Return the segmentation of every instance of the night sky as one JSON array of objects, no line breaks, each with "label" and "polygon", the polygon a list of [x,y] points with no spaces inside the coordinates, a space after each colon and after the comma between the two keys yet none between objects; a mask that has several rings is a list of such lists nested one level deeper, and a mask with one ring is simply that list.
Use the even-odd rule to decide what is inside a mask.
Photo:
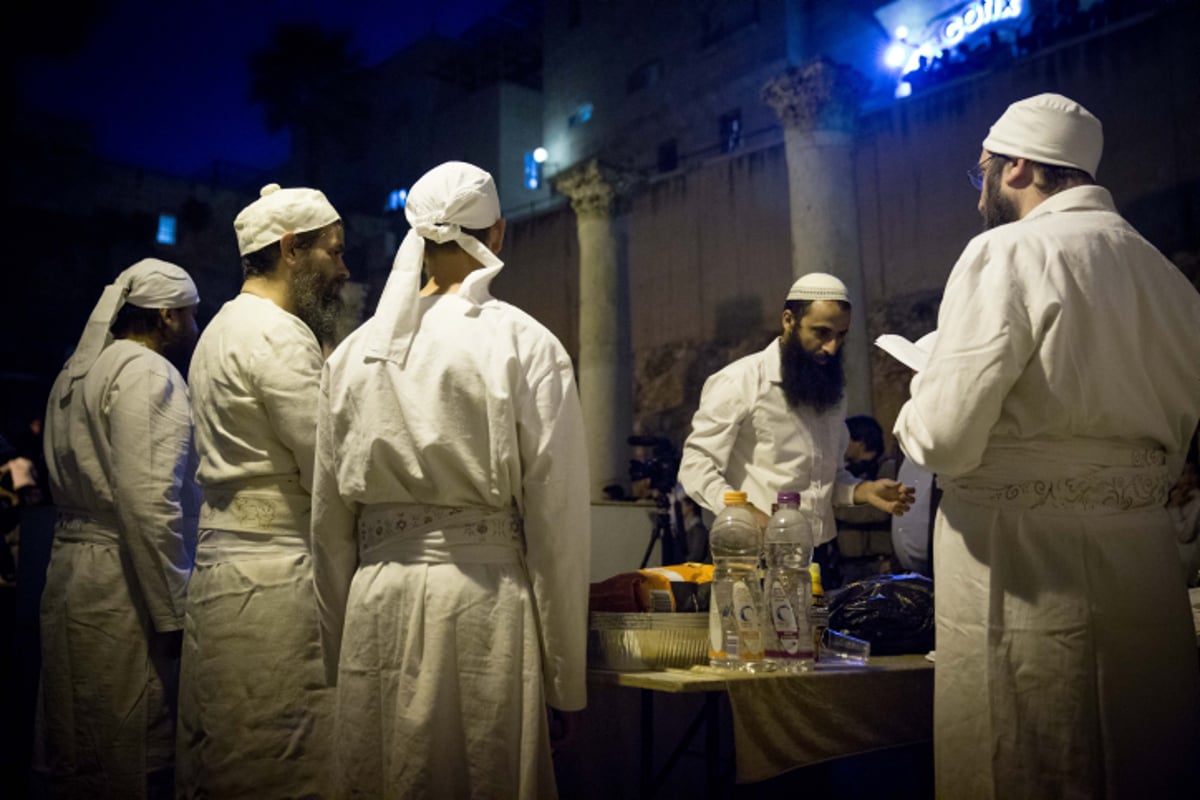
[{"label": "night sky", "polygon": [[[350,49],[361,54],[366,65],[378,63],[418,37],[431,31],[451,37],[503,5],[503,0],[434,0],[425,3],[346,0],[339,2],[311,0],[232,0],[185,1],[119,0],[91,5],[107,7],[94,26],[81,26],[89,33],[82,46],[65,58],[45,51],[69,48],[60,23],[72,5],[22,12],[35,15],[24,27],[34,53],[20,57],[14,68],[18,101],[34,108],[91,122],[98,152],[104,157],[178,175],[196,175],[216,160],[265,169],[286,160],[289,145],[287,133],[267,134],[261,109],[249,103],[248,54],[269,44],[274,27],[282,22],[312,22],[331,30],[352,30]],[[8,31],[10,37],[23,35],[19,29]]]}]

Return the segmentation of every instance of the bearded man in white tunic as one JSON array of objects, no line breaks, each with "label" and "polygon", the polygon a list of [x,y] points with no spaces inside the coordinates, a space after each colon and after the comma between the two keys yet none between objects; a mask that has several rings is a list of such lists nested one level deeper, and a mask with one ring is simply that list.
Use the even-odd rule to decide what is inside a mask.
[{"label": "bearded man in white tunic", "polygon": [[1180,797],[1196,790],[1195,744],[1200,740],[1200,673],[1185,587],[1164,503],[1200,414],[1200,296],[1179,271],[1117,213],[1110,193],[1094,183],[1103,143],[1101,123],[1079,104],[1060,95],[1043,94],[1012,104],[992,127],[973,175],[987,231],[970,241],[949,277],[939,315],[938,336],[927,367],[912,380],[912,398],[901,410],[894,432],[910,458],[936,473],[944,491],[935,527],[937,654],[935,686],[935,773],[939,796],[950,798],[1067,798]]},{"label": "bearded man in white tunic", "polygon": [[[449,161],[414,183],[405,210],[410,224],[376,314],[333,353],[322,376],[313,507],[313,557],[327,674],[337,685],[334,782],[338,796],[369,798],[530,798],[555,796],[547,710],[567,724],[584,704],[590,528],[586,448],[571,361],[558,340],[531,316],[491,296],[489,286],[504,265],[498,257],[505,228],[491,175],[469,164]],[[430,277],[420,287],[422,265]]]},{"label": "bearded man in white tunic", "polygon": [[798,491],[802,509],[811,515],[818,561],[826,562],[837,533],[833,505],[868,504],[892,514],[904,514],[912,500],[912,489],[890,479],[858,480],[846,468],[844,457],[849,443],[841,350],[850,327],[852,309],[845,284],[834,275],[813,272],[798,278],[789,289],[781,316],[781,334],[760,351],[733,362],[706,379],[681,460],[679,480],[687,494],[710,512],[720,512],[726,491],[745,491],[759,526],[765,528],[778,492]]},{"label": "bearded man in white tunic", "polygon": [[317,396],[323,359],[321,340],[331,338],[348,272],[343,261],[344,234],[339,215],[320,191],[304,188],[283,189],[273,183],[234,220],[245,277],[242,293],[220,309],[199,340],[190,372],[200,463],[196,478],[203,491],[196,569],[188,604],[181,677],[178,786],[180,797],[254,797],[293,798],[322,796],[321,782],[332,719],[332,692],[323,683],[308,543]]},{"label": "bearded man in white tunic", "polygon": [[191,277],[177,265],[146,258],[121,273],[103,292],[74,353],[55,382],[46,410],[45,459],[59,514],[40,612],[42,661],[38,771],[47,773],[50,794],[63,798],[136,798],[172,796],[177,675],[187,587],[194,556],[199,495],[193,480],[196,465],[188,391],[182,374],[197,338],[195,311],[200,298]]}]

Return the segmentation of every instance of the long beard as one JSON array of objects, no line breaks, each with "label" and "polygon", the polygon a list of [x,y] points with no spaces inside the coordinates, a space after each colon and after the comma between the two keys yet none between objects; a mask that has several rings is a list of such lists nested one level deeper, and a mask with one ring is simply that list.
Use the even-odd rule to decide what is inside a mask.
[{"label": "long beard", "polygon": [[789,406],[806,405],[821,413],[837,406],[843,396],[845,380],[840,351],[837,355],[828,357],[824,363],[819,363],[805,350],[796,337],[785,335],[781,342],[781,367],[782,387]]},{"label": "long beard", "polygon": [[311,329],[321,343],[333,345],[336,334],[337,321],[343,309],[343,301],[341,295],[342,284],[339,280],[326,278],[315,268],[303,264],[292,273],[290,284],[291,298],[296,315]]},{"label": "long beard", "polygon": [[1019,213],[1015,203],[1011,199],[1001,195],[999,173],[989,170],[985,177],[985,191],[982,213],[984,230],[990,230],[996,227],[1019,220]]}]

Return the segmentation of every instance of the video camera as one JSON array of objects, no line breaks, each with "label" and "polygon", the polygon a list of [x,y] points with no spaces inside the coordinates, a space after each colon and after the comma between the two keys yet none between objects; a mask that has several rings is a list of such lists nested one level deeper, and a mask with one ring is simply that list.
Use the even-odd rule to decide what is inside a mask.
[{"label": "video camera", "polygon": [[633,435],[628,437],[627,442],[630,446],[649,447],[653,448],[653,457],[645,460],[630,460],[629,479],[633,482],[648,478],[650,487],[661,495],[669,495],[674,489],[677,482],[679,465],[679,454],[668,439],[656,436]]}]

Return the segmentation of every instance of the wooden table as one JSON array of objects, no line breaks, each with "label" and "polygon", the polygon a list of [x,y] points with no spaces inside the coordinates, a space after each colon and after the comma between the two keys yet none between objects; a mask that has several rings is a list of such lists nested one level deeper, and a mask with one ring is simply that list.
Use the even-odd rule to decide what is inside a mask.
[{"label": "wooden table", "polygon": [[[869,667],[846,667],[822,664],[807,673],[744,673],[700,667],[690,669],[636,672],[589,670],[589,681],[596,686],[611,686],[640,690],[640,796],[653,797],[660,789],[702,728],[705,735],[706,787],[711,797],[727,783],[721,771],[718,701],[725,694],[732,711],[736,782],[751,783],[771,778],[795,768],[850,755],[931,740],[932,732],[933,664],[920,655],[872,657]],[[654,770],[654,700],[656,695],[704,694],[704,703],[659,771]]]}]

